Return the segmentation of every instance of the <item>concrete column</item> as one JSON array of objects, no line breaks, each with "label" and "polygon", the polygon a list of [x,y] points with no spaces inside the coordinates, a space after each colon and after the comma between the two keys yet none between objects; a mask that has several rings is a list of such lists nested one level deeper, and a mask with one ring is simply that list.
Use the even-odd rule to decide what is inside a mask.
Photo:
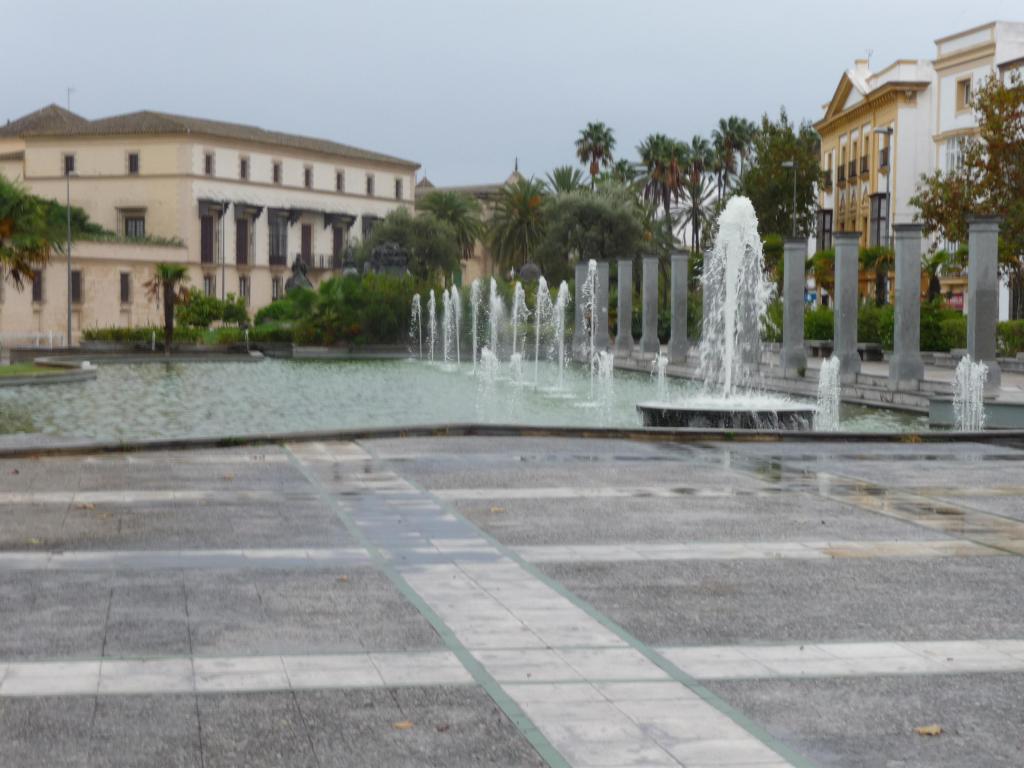
[{"label": "concrete column", "polygon": [[671,332],[668,348],[668,355],[671,362],[678,364],[685,363],[689,349],[689,343],[687,335],[688,270],[688,263],[689,253],[685,251],[673,251],[671,255]]},{"label": "concrete column", "polygon": [[857,348],[859,263],[859,248],[860,232],[840,232],[833,235],[835,250],[834,319],[834,354],[840,362],[840,377],[843,382],[853,382],[860,369],[861,363]]},{"label": "concrete column", "polygon": [[784,245],[783,325],[782,334],[783,338],[780,361],[784,376],[798,376],[806,369],[807,359],[804,344],[804,322],[807,244],[806,238],[786,238]]},{"label": "concrete column", "polygon": [[598,351],[606,351],[610,346],[609,327],[609,262],[600,260],[597,264],[598,281],[596,303],[597,302],[595,344]]},{"label": "concrete column", "polygon": [[889,363],[889,373],[890,387],[896,389],[917,387],[918,383],[924,376],[924,367],[920,352],[920,309],[922,224],[895,224],[895,269],[894,346],[893,355]]},{"label": "concrete column", "polygon": [[618,328],[615,344],[615,353],[620,356],[628,357],[634,352],[635,343],[632,334],[632,299],[633,295],[632,264],[632,259],[619,259],[617,270],[617,293]]},{"label": "concrete column", "polygon": [[575,318],[571,348],[574,356],[579,356],[588,344],[584,327],[584,310],[583,287],[587,277],[588,266],[586,261],[579,261],[575,267],[575,308],[574,312]]},{"label": "concrete column", "polygon": [[975,217],[969,220],[968,261],[968,353],[974,362],[983,361],[989,369],[985,392],[998,391],[1001,381],[1001,372],[996,359],[996,336],[998,317],[998,236],[1000,220],[995,217]]},{"label": "concrete column", "polygon": [[658,294],[658,258],[654,256],[644,256],[643,261],[642,303],[643,321],[643,330],[640,345],[641,354],[657,354],[660,350],[660,342],[657,334]]}]

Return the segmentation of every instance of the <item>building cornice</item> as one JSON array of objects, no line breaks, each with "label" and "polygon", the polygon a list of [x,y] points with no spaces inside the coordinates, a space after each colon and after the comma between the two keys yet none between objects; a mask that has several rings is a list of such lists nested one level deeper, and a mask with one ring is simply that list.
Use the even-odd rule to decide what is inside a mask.
[{"label": "building cornice", "polygon": [[994,57],[996,49],[995,42],[990,41],[984,43],[959,50],[944,56],[939,57],[933,60],[933,67],[938,71],[945,71],[967,63]]},{"label": "building cornice", "polygon": [[980,134],[980,129],[976,126],[970,127],[953,129],[933,135],[933,140],[938,143],[953,138],[963,136],[976,136]]},{"label": "building cornice", "polygon": [[866,114],[879,108],[887,106],[897,100],[901,92],[919,92],[926,89],[931,83],[920,81],[913,82],[889,82],[866,95],[863,101],[841,112],[828,116],[812,125],[819,134],[830,132],[833,127],[851,120],[859,119]]}]

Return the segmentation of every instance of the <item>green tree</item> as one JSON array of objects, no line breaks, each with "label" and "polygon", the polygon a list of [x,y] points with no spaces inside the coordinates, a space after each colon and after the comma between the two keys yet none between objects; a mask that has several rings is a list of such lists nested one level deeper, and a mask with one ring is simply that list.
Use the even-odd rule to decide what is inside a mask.
[{"label": "green tree", "polygon": [[404,208],[398,208],[390,213],[376,225],[368,238],[361,243],[358,253],[359,260],[364,261],[370,258],[375,248],[386,243],[394,243],[409,255],[408,271],[424,280],[438,275],[446,276],[458,269],[462,250],[455,230],[452,225],[428,212],[414,217]]},{"label": "green tree", "polygon": [[52,231],[48,226],[46,212],[41,200],[29,194],[23,189],[0,176],[0,280],[7,279],[18,289],[47,263],[52,248],[55,244]]},{"label": "green tree", "polygon": [[493,253],[505,266],[521,266],[529,260],[535,247],[543,237],[545,226],[544,208],[547,196],[544,184],[536,179],[520,178],[500,190],[490,223],[488,236]]},{"label": "green tree", "polygon": [[[941,240],[952,243],[965,243],[967,239],[967,220],[978,207],[977,198],[980,174],[977,169],[966,165],[961,165],[948,171],[938,170],[929,175],[922,175],[914,194],[908,202],[919,210],[914,218],[922,223],[924,235],[938,235]],[[932,248],[938,247],[939,242],[932,238]]]},{"label": "green tree", "polygon": [[631,186],[635,183],[640,175],[640,173],[635,165],[626,159],[619,159],[612,165],[607,174],[611,180],[622,185]]},{"label": "green tree", "polygon": [[577,157],[582,164],[589,168],[592,189],[596,182],[596,178],[602,167],[609,167],[613,162],[613,152],[615,145],[614,131],[602,122],[590,122],[580,133],[575,143]]},{"label": "green tree", "polygon": [[666,222],[671,222],[671,205],[674,200],[678,200],[682,191],[684,170],[687,166],[689,158],[686,145],[657,132],[648,136],[637,148],[642,163],[646,170],[644,177],[643,198],[658,203],[663,209]]},{"label": "green tree", "polygon": [[163,303],[164,321],[164,355],[170,355],[174,332],[175,305],[185,297],[184,285],[188,280],[187,266],[180,264],[158,263],[154,269],[154,276],[144,285],[150,298]]},{"label": "green tree", "polygon": [[894,264],[894,253],[892,249],[884,246],[876,246],[860,250],[859,257],[861,268],[866,271],[875,273],[875,302],[878,307],[886,304],[888,296],[887,289],[887,277]]},{"label": "green tree", "polygon": [[416,202],[416,207],[432,215],[439,220],[451,225],[462,253],[463,260],[468,260],[472,258],[476,242],[483,237],[484,228],[481,217],[481,207],[479,202],[472,196],[456,191],[432,191]]},{"label": "green tree", "polygon": [[568,165],[555,167],[547,176],[547,186],[551,193],[556,195],[558,194],[574,192],[585,187],[585,184],[582,173],[579,169]]},{"label": "green tree", "polygon": [[[761,234],[788,234],[792,231],[793,208],[793,174],[796,173],[796,218],[798,235],[808,235],[814,229],[817,206],[816,190],[823,177],[820,168],[820,139],[808,121],[795,126],[782,108],[778,119],[773,121],[765,114],[752,140],[750,164],[739,183],[738,192],[750,198],[758,218]],[[783,168],[782,163],[795,160],[795,169]]]}]

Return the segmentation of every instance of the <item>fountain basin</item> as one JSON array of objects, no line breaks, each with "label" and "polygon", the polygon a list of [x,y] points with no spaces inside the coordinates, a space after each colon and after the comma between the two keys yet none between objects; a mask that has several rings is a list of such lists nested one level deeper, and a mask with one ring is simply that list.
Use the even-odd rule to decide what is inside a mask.
[{"label": "fountain basin", "polygon": [[797,403],[770,403],[763,406],[734,404],[723,401],[718,403],[666,403],[650,402],[637,404],[636,409],[640,413],[644,427],[661,427],[684,428],[808,431],[813,429],[815,410],[814,406]]}]

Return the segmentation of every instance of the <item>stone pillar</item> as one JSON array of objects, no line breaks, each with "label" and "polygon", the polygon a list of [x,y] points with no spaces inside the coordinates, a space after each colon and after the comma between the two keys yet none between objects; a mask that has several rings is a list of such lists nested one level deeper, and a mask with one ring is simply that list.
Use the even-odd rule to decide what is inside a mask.
[{"label": "stone pillar", "polygon": [[894,349],[889,364],[889,377],[890,387],[895,389],[908,388],[916,389],[919,381],[924,378],[924,367],[920,352],[920,309],[922,224],[907,223],[894,225],[895,237],[894,248],[895,270]]},{"label": "stone pillar", "polygon": [[853,382],[861,368],[861,363],[857,348],[859,264],[859,248],[860,232],[839,232],[833,234],[835,249],[834,322],[834,346],[833,355],[839,360],[841,381],[846,382]]},{"label": "stone pillar", "polygon": [[682,364],[686,362],[689,346],[687,334],[688,271],[688,251],[673,251],[671,255],[671,332],[668,348],[668,355],[671,363]]},{"label": "stone pillar", "polygon": [[584,329],[584,311],[583,286],[586,281],[588,268],[587,262],[581,261],[575,265],[575,321],[571,347],[573,356],[579,357],[589,342]]},{"label": "stone pillar", "polygon": [[633,354],[635,344],[632,334],[632,299],[633,295],[632,264],[632,259],[619,259],[617,273],[617,293],[618,328],[615,344],[615,354],[627,357]]},{"label": "stone pillar", "polygon": [[807,359],[804,344],[804,325],[807,243],[805,238],[786,238],[784,245],[783,325],[782,334],[783,339],[780,360],[784,376],[799,376],[806,369]]},{"label": "stone pillar", "polygon": [[998,391],[1001,381],[1001,372],[996,359],[996,334],[998,318],[998,236],[1000,220],[994,217],[974,217],[969,220],[968,261],[968,324],[967,351],[973,362],[984,362],[988,368],[986,392]]},{"label": "stone pillar", "polygon": [[597,307],[596,313],[595,346],[598,351],[606,351],[610,346],[609,327],[609,262],[600,260],[597,264],[597,275],[598,279],[596,303]]},{"label": "stone pillar", "polygon": [[658,306],[658,258],[654,256],[644,256],[643,261],[642,303],[643,321],[643,330],[640,345],[641,354],[658,354],[660,350],[660,342],[657,334]]}]

